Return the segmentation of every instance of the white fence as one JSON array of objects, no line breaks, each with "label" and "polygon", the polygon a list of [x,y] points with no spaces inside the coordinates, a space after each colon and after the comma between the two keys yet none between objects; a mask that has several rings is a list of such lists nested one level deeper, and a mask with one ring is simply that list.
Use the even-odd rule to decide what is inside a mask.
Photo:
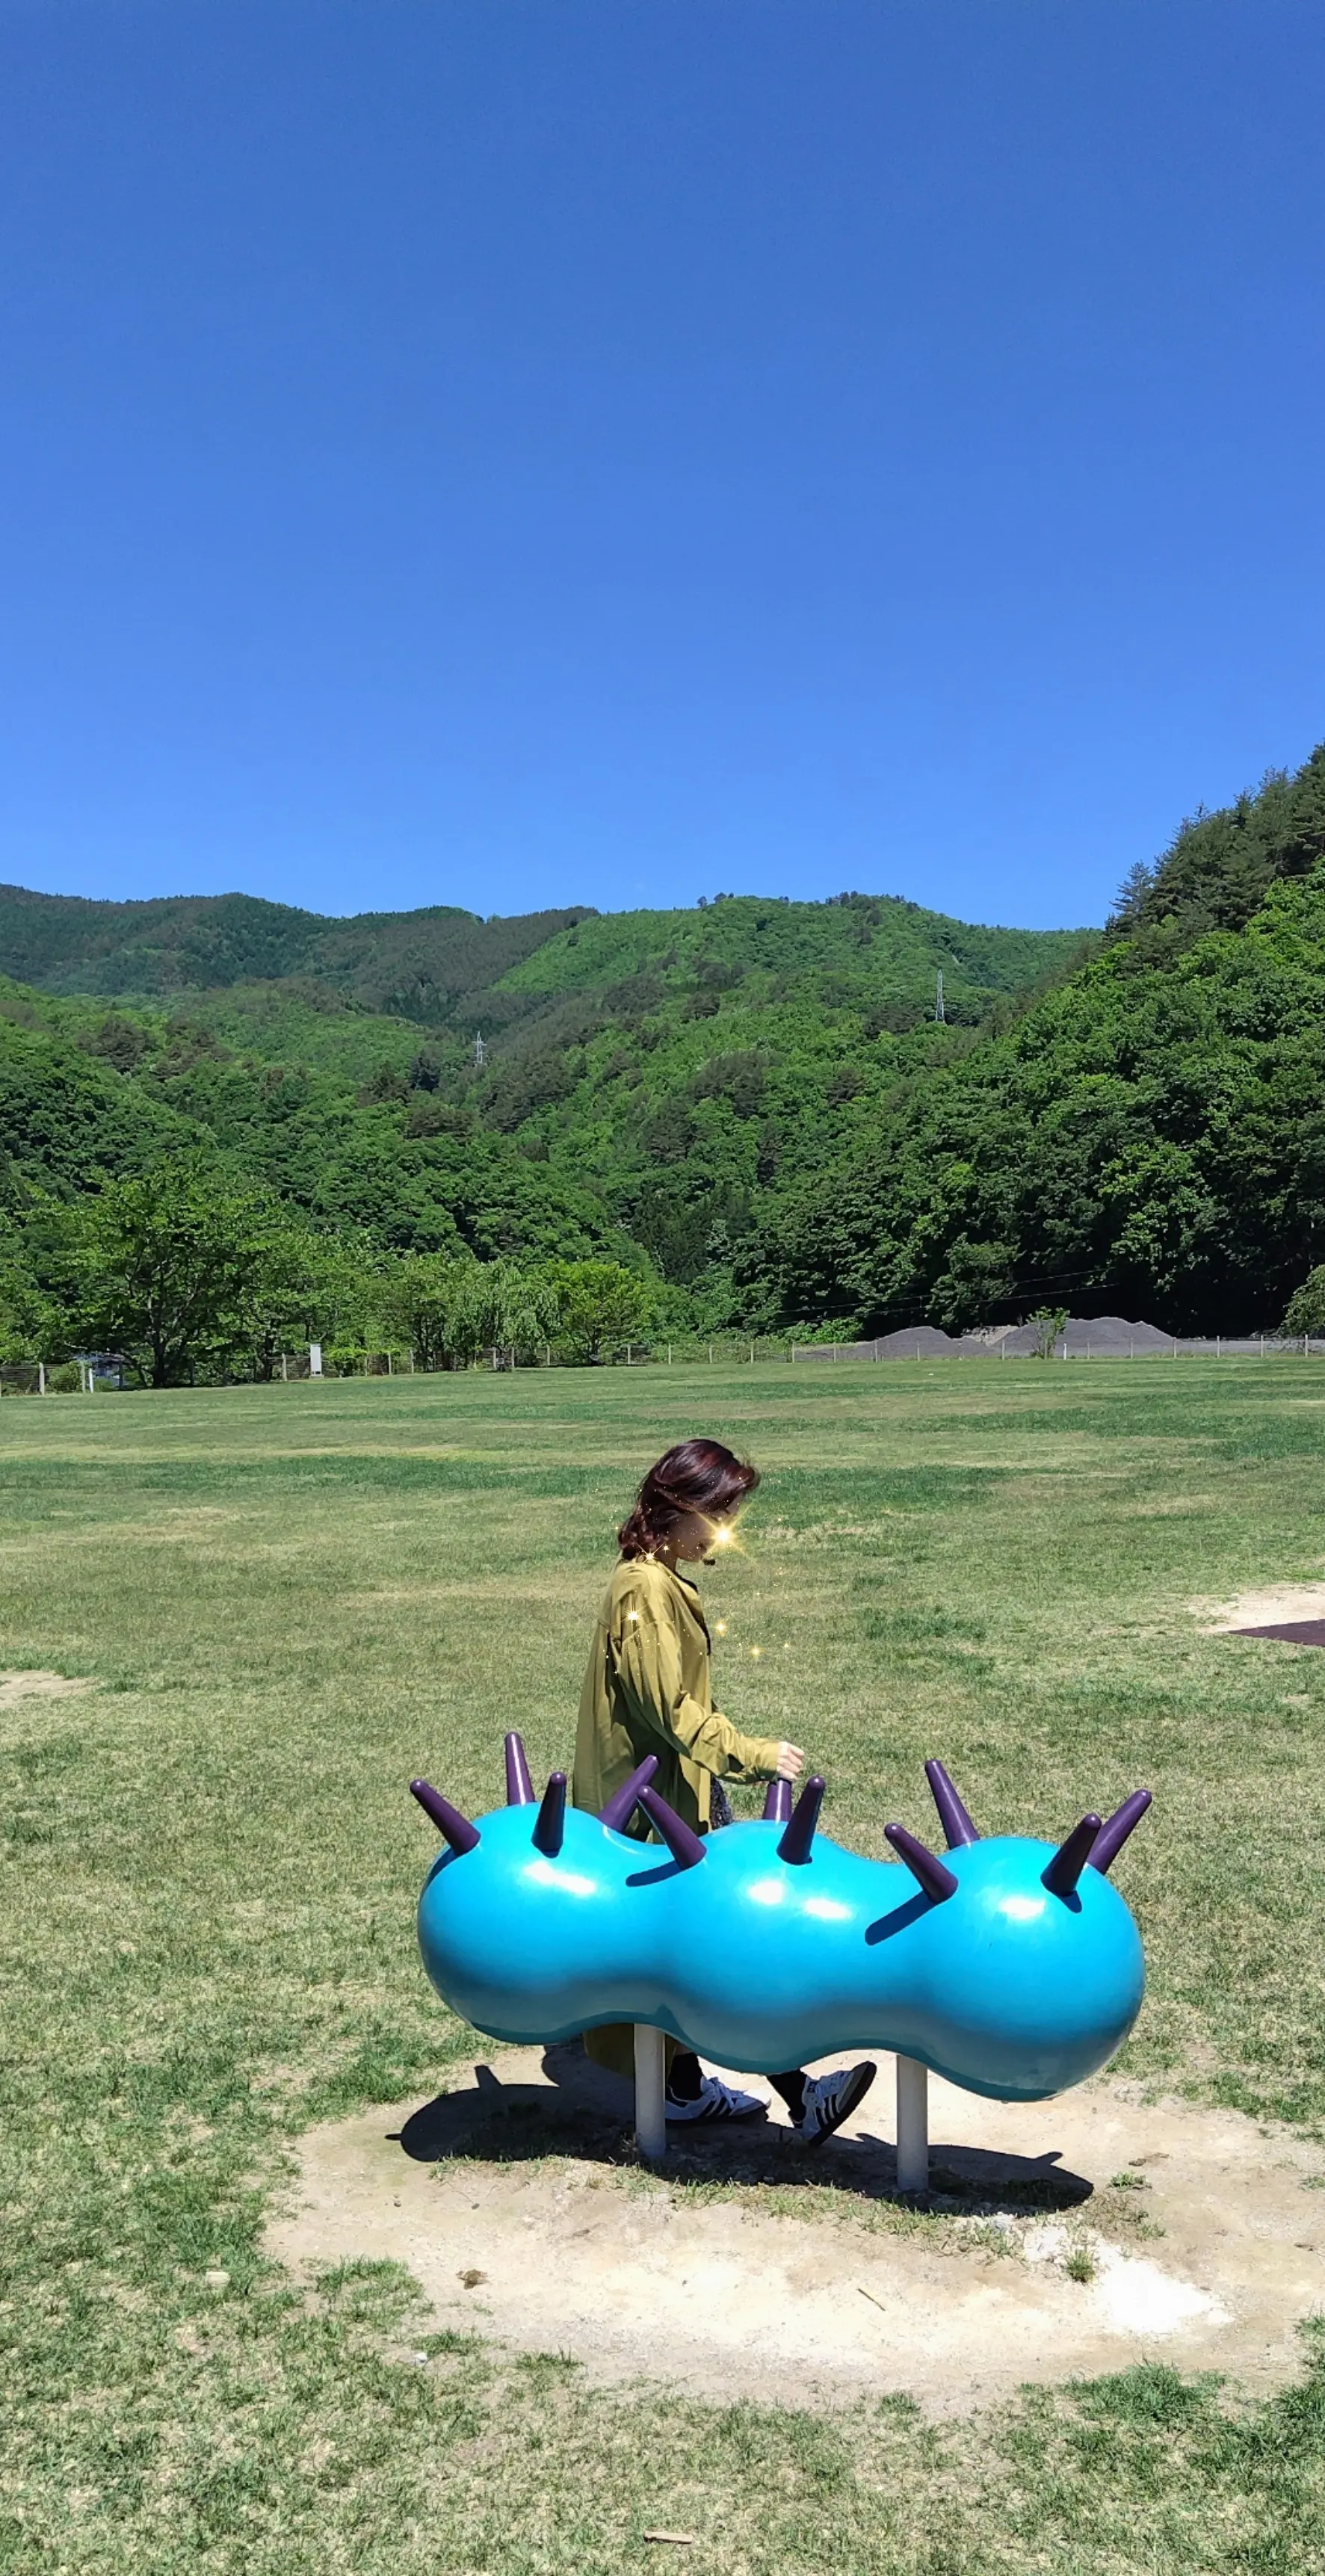
[{"label": "white fence", "polygon": [[[932,1326],[903,1328],[873,1339],[835,1344],[721,1336],[707,1342],[627,1344],[594,1365],[650,1367],[678,1365],[797,1365],[949,1359],[1020,1360],[1041,1355],[1034,1327],[1022,1326],[955,1338]],[[1206,1357],[1325,1357],[1325,1337],[1285,1338],[1277,1333],[1238,1337],[1171,1337],[1144,1323],[1133,1327],[1105,1318],[1071,1322],[1044,1357],[1059,1360]],[[102,1391],[124,1386],[130,1378],[127,1362],[83,1359],[57,1364],[22,1362],[0,1365],[0,1396]],[[325,1373],[329,1377],[414,1375],[418,1366],[413,1353],[337,1353],[321,1371],[310,1370],[310,1352],[306,1349],[276,1358],[269,1381],[226,1380],[222,1383],[293,1382]],[[476,1364],[484,1370],[576,1365],[543,1352],[523,1358],[511,1351],[493,1350]]]},{"label": "white fence", "polygon": [[790,1355],[795,1363],[849,1361],[918,1361],[948,1358],[1002,1360],[1041,1356],[1058,1360],[1119,1359],[1192,1356],[1225,1357],[1325,1356],[1325,1339],[1305,1337],[1287,1339],[1277,1333],[1242,1337],[1171,1337],[1153,1328],[1139,1328],[1131,1335],[1093,1334],[1089,1322],[1082,1322],[1056,1337],[1051,1353],[1041,1352],[1036,1337],[1025,1325],[1000,1335],[950,1337],[932,1326],[898,1330],[876,1339],[850,1343],[795,1345]]}]

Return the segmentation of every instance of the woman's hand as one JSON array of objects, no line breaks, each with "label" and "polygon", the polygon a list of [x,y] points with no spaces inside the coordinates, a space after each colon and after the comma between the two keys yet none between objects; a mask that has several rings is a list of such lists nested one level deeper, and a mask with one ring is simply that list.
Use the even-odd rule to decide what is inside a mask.
[{"label": "woman's hand", "polygon": [[778,1748],[777,1777],[794,1782],[804,1769],[806,1757],[802,1749],[786,1741],[780,1741]]}]

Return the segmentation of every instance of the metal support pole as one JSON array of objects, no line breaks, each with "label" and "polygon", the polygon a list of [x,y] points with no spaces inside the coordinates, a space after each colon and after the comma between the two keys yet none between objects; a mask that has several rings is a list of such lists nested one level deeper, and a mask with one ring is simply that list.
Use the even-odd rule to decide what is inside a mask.
[{"label": "metal support pole", "polygon": [[908,2193],[924,2193],[928,2190],[929,2170],[928,2131],[928,2072],[924,2065],[901,2054],[896,2057],[896,2153],[898,2189]]},{"label": "metal support pole", "polygon": [[665,2054],[664,2033],[650,2026],[634,2025],[635,2096],[635,2135],[639,2154],[647,2162],[660,2162],[666,2153],[665,2083]]}]

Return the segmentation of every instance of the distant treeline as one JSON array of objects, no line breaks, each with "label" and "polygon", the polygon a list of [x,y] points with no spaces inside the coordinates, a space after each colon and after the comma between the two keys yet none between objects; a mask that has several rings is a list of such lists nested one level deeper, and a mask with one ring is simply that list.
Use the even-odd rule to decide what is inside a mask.
[{"label": "distant treeline", "polygon": [[425,1369],[467,1366],[483,1355],[597,1361],[643,1334],[651,1309],[646,1280],[623,1265],[601,1260],[526,1262],[433,1254],[390,1255],[366,1238],[335,1237],[311,1229],[273,1196],[234,1180],[206,1154],[182,1152],[139,1176],[106,1179],[100,1188],[68,1200],[32,1191],[0,1241],[0,1293],[7,1327],[0,1358],[58,1361],[75,1352],[115,1355],[146,1385],[163,1387],[229,1377],[271,1380],[283,1355],[319,1342],[343,1366],[361,1356],[397,1351]]},{"label": "distant treeline", "polygon": [[[1298,772],[1184,826],[1159,862],[1132,872],[1106,932],[1029,933],[968,926],[894,899],[848,894],[818,906],[722,896],[691,911],[530,916],[486,923],[446,908],[337,922],[240,897],[105,906],[0,889],[0,1210],[0,1355],[54,1358],[62,1347],[132,1347],[148,1375],[263,1368],[297,1338],[415,1346],[434,1295],[447,1357],[528,1337],[586,1351],[642,1333],[873,1333],[924,1321],[955,1331],[1058,1306],[1145,1314],[1179,1334],[1271,1326],[1325,1252],[1325,747]],[[133,1229],[168,1204],[221,1280],[206,1322],[147,1326],[125,1283],[146,1258]],[[597,1273],[598,1321],[573,1310],[569,1272]],[[488,1330],[514,1296],[520,1329]]]}]

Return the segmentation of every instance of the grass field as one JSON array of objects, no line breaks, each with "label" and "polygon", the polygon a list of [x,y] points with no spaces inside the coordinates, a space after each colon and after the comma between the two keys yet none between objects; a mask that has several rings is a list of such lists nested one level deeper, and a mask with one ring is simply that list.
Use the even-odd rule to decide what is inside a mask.
[{"label": "grass field", "polygon": [[703,1579],[719,1618],[718,1698],[757,1733],[793,1733],[829,1777],[831,1830],[875,1853],[894,1814],[933,1838],[920,1762],[940,1753],[980,1822],[1052,1834],[1145,1781],[1157,1804],[1116,1870],[1148,1942],[1150,1998],[1124,2062],[1168,2087],[1325,2131],[1325,1654],[1201,1635],[1190,1601],[1325,1573],[1325,1367],[1283,1361],[534,1373],[308,1385],[199,1394],[5,1402],[1,1665],[92,1677],[94,1690],[0,1707],[5,2099],[0,2567],[27,2570],[468,2571],[595,2576],[656,2561],[647,2526],[696,2533],[686,2563],[730,2575],[958,2576],[979,2568],[1126,2576],[1325,2567],[1325,2354],[1308,2333],[1301,2386],[1263,2406],[1154,2366],[937,2430],[897,2401],[827,2419],[587,2390],[554,2355],[515,2364],[465,2339],[434,2337],[425,2367],[405,2356],[409,2279],[381,2269],[327,2278],[310,2299],[261,2262],[256,2235],[294,2132],[342,2108],[429,2092],[466,2043],[422,1982],[411,1909],[433,1843],[404,1786],[421,1769],[473,1812],[497,1798],[502,1729],[521,1727],[536,1771],[567,1759],[587,1633],[629,1489],[649,1457],[688,1429],[714,1430],[765,1471],[742,1556]]}]

